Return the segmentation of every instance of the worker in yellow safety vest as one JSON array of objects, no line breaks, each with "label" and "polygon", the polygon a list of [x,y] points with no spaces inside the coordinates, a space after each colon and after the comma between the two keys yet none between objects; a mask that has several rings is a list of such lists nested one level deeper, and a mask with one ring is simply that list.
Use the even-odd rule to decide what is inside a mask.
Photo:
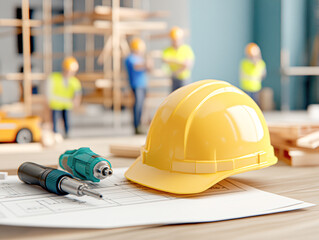
[{"label": "worker in yellow safety vest", "polygon": [[56,134],[58,131],[57,127],[58,121],[62,116],[64,122],[65,134],[68,138],[69,130],[69,112],[75,107],[79,107],[81,100],[81,85],[79,80],[75,76],[79,68],[79,65],[77,61],[74,57],[66,57],[62,64],[63,72],[61,73],[55,72],[50,75],[48,79],[47,91],[47,95],[50,109],[52,110],[52,114],[53,130]]},{"label": "worker in yellow safety vest", "polygon": [[266,65],[262,58],[261,52],[259,46],[255,43],[250,43],[245,47],[246,58],[241,61],[240,68],[240,84],[242,89],[259,105],[259,93],[262,87],[262,81],[266,74]]},{"label": "worker in yellow safety vest", "polygon": [[167,64],[169,68],[172,75],[172,91],[173,91],[183,86],[187,85],[190,81],[191,71],[193,67],[194,59],[194,54],[192,48],[188,45],[183,43],[184,33],[182,29],[178,27],[173,27],[170,31],[171,46],[167,47],[163,52],[163,57],[162,55],[163,62]]}]

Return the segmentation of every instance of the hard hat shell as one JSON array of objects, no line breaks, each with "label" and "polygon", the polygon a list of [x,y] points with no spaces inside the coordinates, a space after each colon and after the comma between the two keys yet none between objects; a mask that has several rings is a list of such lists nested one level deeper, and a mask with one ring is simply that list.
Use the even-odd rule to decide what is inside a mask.
[{"label": "hard hat shell", "polygon": [[62,67],[65,70],[77,72],[79,68],[79,66],[78,62],[75,57],[69,56],[71,57],[67,57],[63,60]]},{"label": "hard hat shell", "polygon": [[145,145],[141,150],[141,154],[125,174],[126,178],[139,184],[159,190],[179,194],[185,194],[198,193],[204,191],[228,176],[273,165],[277,162],[273,148],[270,143],[269,131],[262,113],[254,101],[245,93],[227,82],[214,80],[204,80],[190,84],[175,91],[166,98],[158,109],[152,121]]},{"label": "hard hat shell", "polygon": [[183,38],[184,34],[184,31],[180,28],[176,26],[175,26],[171,28],[170,33],[170,38],[174,40],[175,40]]},{"label": "hard hat shell", "polygon": [[245,49],[246,54],[251,57],[256,57],[260,56],[261,52],[259,46],[255,43],[252,42],[252,43],[247,44],[246,48]]},{"label": "hard hat shell", "polygon": [[144,51],[146,47],[145,44],[145,43],[142,39],[138,38],[133,38],[130,43],[130,46],[133,51],[142,51],[140,50]]}]

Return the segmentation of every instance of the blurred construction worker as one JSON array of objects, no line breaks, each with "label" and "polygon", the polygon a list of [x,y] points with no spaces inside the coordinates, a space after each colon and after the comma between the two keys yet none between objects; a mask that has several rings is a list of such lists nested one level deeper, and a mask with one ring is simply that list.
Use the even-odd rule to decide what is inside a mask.
[{"label": "blurred construction worker", "polygon": [[53,132],[57,133],[58,131],[57,127],[59,119],[62,117],[64,122],[65,134],[68,138],[69,130],[69,112],[75,107],[79,107],[81,100],[81,85],[79,80],[75,76],[79,68],[78,61],[73,57],[66,57],[63,62],[62,65],[63,72],[61,73],[56,72],[51,74],[48,79],[47,96],[48,96],[49,106],[52,111]]},{"label": "blurred construction worker", "polygon": [[188,45],[183,43],[184,39],[184,32],[181,28],[177,27],[173,27],[170,31],[171,46],[167,48],[163,51],[163,55],[162,58],[164,62],[168,65],[170,70],[172,74],[172,91],[177,89],[190,83],[191,72],[194,62],[194,54],[192,48]]},{"label": "blurred construction worker", "polygon": [[240,81],[241,87],[259,106],[259,93],[262,87],[262,81],[266,74],[266,65],[262,58],[261,52],[259,46],[255,43],[250,43],[245,47],[246,58],[241,61],[240,68]]},{"label": "blurred construction worker", "polygon": [[134,38],[130,43],[131,52],[129,56],[125,59],[125,63],[128,75],[129,83],[132,90],[135,98],[135,102],[133,107],[134,121],[135,134],[139,134],[142,133],[140,125],[144,102],[146,94],[147,85],[146,72],[150,69],[151,65],[150,61],[146,60],[145,56],[145,52],[146,48],[145,43],[142,39],[138,38]]}]

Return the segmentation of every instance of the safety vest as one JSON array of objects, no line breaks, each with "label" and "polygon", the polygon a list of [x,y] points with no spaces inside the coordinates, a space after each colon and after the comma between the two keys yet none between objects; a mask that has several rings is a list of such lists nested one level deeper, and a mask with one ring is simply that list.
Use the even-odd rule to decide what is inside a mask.
[{"label": "safety vest", "polygon": [[253,92],[257,92],[261,90],[262,86],[261,82],[264,74],[266,70],[266,65],[264,61],[262,59],[258,61],[254,64],[251,60],[247,59],[243,59],[241,63],[241,70],[240,68],[241,74],[240,78],[241,80],[241,87],[244,91]]},{"label": "safety vest", "polygon": [[69,110],[73,108],[73,99],[75,95],[75,93],[80,91],[81,89],[81,85],[79,80],[75,77],[70,77],[66,83],[68,83],[66,85],[63,76],[61,73],[52,73],[50,77],[49,78],[49,104],[51,109],[56,110]]},{"label": "safety vest", "polygon": [[[194,54],[190,46],[186,44],[183,44],[185,45],[181,45],[178,49],[176,49],[172,46],[167,48],[163,51],[163,59],[174,60],[182,63],[187,60],[194,60]],[[177,77],[178,79],[183,80],[190,78],[191,72],[188,68],[178,74]],[[172,63],[173,64],[168,64],[170,71],[174,72],[178,70],[180,66],[181,65]]]}]

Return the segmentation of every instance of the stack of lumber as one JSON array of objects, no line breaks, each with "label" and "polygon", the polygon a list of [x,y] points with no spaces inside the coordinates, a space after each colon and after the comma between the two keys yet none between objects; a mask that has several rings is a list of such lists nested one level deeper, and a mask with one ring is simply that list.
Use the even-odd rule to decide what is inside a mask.
[{"label": "stack of lumber", "polygon": [[277,124],[275,125],[269,125],[269,127],[271,142],[275,149],[275,153],[279,160],[281,160],[287,163],[292,166],[314,166],[319,165],[319,124],[295,124],[283,125]]}]

